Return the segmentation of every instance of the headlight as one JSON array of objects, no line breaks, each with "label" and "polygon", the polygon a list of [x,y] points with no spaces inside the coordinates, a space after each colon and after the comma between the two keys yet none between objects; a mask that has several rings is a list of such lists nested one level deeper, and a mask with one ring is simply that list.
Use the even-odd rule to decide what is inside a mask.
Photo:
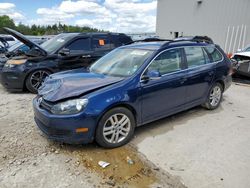
[{"label": "headlight", "polygon": [[14,60],[13,58],[13,60],[12,59],[8,60],[5,64],[4,67],[8,68],[12,68],[16,66],[16,65],[20,65],[25,63],[27,60],[27,59]]},{"label": "headlight", "polygon": [[86,106],[88,102],[88,99],[73,99],[75,100],[70,100],[57,104],[52,107],[51,111],[53,114],[57,114],[60,115],[58,114],[64,115],[71,114],[75,114],[83,110]]},{"label": "headlight", "polygon": [[11,64],[5,63],[4,66],[6,68],[13,68],[17,65],[14,64]]},{"label": "headlight", "polygon": [[7,64],[11,64],[16,65],[24,64],[27,60],[28,59],[21,59],[17,60],[13,59],[11,59],[7,61]]}]

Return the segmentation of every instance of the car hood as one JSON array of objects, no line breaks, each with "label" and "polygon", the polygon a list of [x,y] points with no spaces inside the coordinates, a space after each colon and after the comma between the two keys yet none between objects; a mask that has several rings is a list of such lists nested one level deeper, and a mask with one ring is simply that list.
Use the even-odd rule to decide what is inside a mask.
[{"label": "car hood", "polygon": [[44,84],[40,87],[38,91],[38,95],[43,97],[44,100],[51,102],[55,102],[69,98],[75,97],[89,93],[118,82],[124,79],[125,78],[118,77],[114,77],[106,76],[101,74],[91,73],[82,69],[78,69],[76,70],[63,72],[51,75],[45,80]]},{"label": "car hood", "polygon": [[47,51],[41,47],[41,46],[30,40],[26,37],[20,33],[12,29],[5,27],[4,26],[4,30],[9,34],[13,36],[20,41],[25,44],[29,47],[31,48],[29,49],[36,48],[45,56],[47,55]]},{"label": "car hood", "polygon": [[235,53],[234,56],[237,55],[248,57],[250,57],[250,52],[237,52],[239,53]]}]

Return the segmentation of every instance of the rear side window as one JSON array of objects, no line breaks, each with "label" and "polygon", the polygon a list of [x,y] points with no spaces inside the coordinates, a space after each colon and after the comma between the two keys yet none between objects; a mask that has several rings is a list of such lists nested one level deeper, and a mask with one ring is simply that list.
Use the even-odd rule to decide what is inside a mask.
[{"label": "rear side window", "polygon": [[205,47],[205,48],[208,54],[212,60],[214,62],[221,61],[223,58],[222,54],[214,47],[210,46],[209,46]]},{"label": "rear side window", "polygon": [[89,51],[91,50],[90,45],[90,39],[88,38],[81,38],[83,39],[78,39],[69,44],[66,48],[70,49],[68,50],[79,51]]},{"label": "rear side window", "polygon": [[181,53],[180,49],[171,49],[173,50],[169,50],[162,53],[157,57],[155,59],[151,64],[148,69],[149,70],[155,70],[159,71],[161,75],[162,75],[180,70],[181,70],[182,65],[181,64],[182,60],[181,55]]},{"label": "rear side window", "polygon": [[204,55],[206,55],[201,47],[185,47],[184,50],[185,48],[186,60],[187,58],[188,67],[195,67],[206,64],[208,60],[208,56],[206,59],[206,56]]},{"label": "rear side window", "polygon": [[109,37],[106,35],[100,35],[96,36],[93,36],[93,48],[95,51],[104,50],[109,50],[111,45],[110,42]]}]

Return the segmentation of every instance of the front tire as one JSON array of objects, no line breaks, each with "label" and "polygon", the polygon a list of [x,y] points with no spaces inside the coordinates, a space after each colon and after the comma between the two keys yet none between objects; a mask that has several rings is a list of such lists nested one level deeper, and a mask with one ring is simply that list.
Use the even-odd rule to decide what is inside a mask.
[{"label": "front tire", "polygon": [[222,99],[223,92],[223,88],[221,84],[219,83],[215,83],[212,87],[209,92],[209,94],[207,98],[207,100],[205,104],[203,106],[209,110],[213,110],[217,108],[220,104]]},{"label": "front tire", "polygon": [[124,145],[130,141],[134,133],[135,125],[136,125],[134,116],[131,111],[126,108],[121,107],[117,107],[110,110],[103,115],[98,124],[95,137],[96,142],[101,146],[107,148],[115,148]]},{"label": "front tire", "polygon": [[51,74],[49,71],[45,70],[36,70],[29,74],[29,75],[26,80],[25,84],[27,89],[32,93],[36,93],[35,94],[38,92],[38,88],[41,86],[45,79],[45,78]]}]

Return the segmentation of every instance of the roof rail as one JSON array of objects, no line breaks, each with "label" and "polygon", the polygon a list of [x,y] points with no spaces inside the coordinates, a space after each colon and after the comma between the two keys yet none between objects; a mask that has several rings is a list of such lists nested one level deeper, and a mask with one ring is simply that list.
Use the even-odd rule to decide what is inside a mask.
[{"label": "roof rail", "polygon": [[125,44],[126,45],[127,45],[138,42],[153,42],[162,41],[166,41],[170,42],[174,40],[167,39],[153,38],[144,38],[146,39],[139,40],[135,40]]},{"label": "roof rail", "polygon": [[205,43],[214,44],[213,40],[209,37],[207,36],[192,36],[190,37],[180,37],[173,40],[172,42],[188,41],[200,43]]},{"label": "roof rail", "polygon": [[192,37],[188,36],[190,37],[181,37],[173,39],[174,40],[168,39],[152,38],[148,38],[141,40],[135,40],[125,44],[126,45],[127,45],[138,42],[151,42],[164,41],[168,42],[163,46],[178,42],[183,42],[188,41],[192,42],[203,43],[214,44],[213,40],[209,37],[205,36],[190,36]]}]

